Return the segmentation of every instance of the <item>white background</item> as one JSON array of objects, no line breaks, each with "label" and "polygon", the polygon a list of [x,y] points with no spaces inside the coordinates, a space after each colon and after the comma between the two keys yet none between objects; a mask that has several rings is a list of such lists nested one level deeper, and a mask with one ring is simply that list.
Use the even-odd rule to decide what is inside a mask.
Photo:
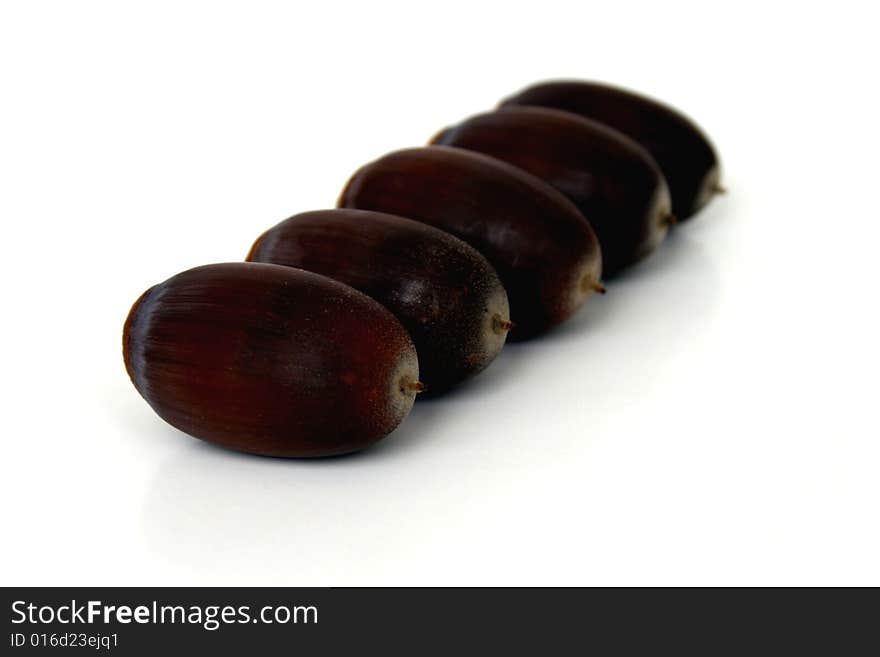
[{"label": "white background", "polygon": [[[741,3],[373,2],[356,3],[4,2],[0,11],[0,215],[2,219],[2,585],[395,585],[880,584],[877,268],[878,184],[877,20],[866,3],[762,3],[759,10]],[[588,304],[574,320],[540,341],[510,346],[484,375],[443,400],[421,402],[398,432],[360,456],[316,462],[273,460],[231,453],[191,439],[161,422],[133,389],[122,366],[120,334],[129,306],[145,288],[193,265],[242,259],[259,232],[293,213],[332,205],[351,171],[389,150],[423,143],[440,127],[491,106],[506,94],[544,77],[592,77],[639,89],[684,109],[710,132],[722,156],[728,194],[679,230],[654,256]]]}]

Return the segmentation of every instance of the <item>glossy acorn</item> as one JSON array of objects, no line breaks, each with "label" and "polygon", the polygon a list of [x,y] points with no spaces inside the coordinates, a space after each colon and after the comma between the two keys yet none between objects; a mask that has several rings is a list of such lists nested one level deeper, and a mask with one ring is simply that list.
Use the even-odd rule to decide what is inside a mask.
[{"label": "glossy acorn", "polygon": [[361,450],[387,435],[406,417],[420,388],[416,351],[405,329],[384,307],[356,290],[320,275],[278,265],[250,263],[228,263],[198,267],[179,274],[147,290],[133,305],[123,329],[123,355],[127,371],[137,390],[161,418],[188,434],[229,448],[268,456],[313,457],[341,454]]},{"label": "glossy acorn", "polygon": [[656,160],[668,183],[672,198],[672,210],[679,220],[687,219],[701,209],[713,196],[721,191],[719,159],[714,148],[706,135],[693,121],[675,109],[657,101],[631,91],[595,82],[579,81],[552,81],[533,85],[502,101],[501,106],[527,105],[548,107],[572,112],[605,124],[623,133],[641,144]]},{"label": "glossy acorn", "polygon": [[443,231],[422,223],[393,215],[356,209],[333,209],[301,213],[281,222],[258,238],[247,257],[249,261],[293,266],[327,276],[357,289],[380,302],[398,318],[413,339],[419,358],[420,379],[430,393],[441,392],[483,370],[498,354],[504,345],[510,325],[507,295],[495,271],[481,254],[464,242]]},{"label": "glossy acorn", "polygon": [[513,326],[509,339],[519,340],[535,336],[570,317],[594,291],[601,290],[601,256],[596,236],[586,219],[567,198],[534,176],[494,158],[462,149],[434,146],[392,152],[364,166],[351,177],[340,198],[338,206],[385,212],[406,217],[440,228],[463,240],[483,254],[496,270],[507,292]]},{"label": "glossy acorn", "polygon": [[611,276],[648,255],[663,241],[672,222],[670,195],[664,178],[653,158],[633,140],[603,124],[566,112],[546,108],[514,106],[472,117],[443,131],[433,139],[433,143],[469,149],[503,160],[533,174],[566,195],[588,219],[600,242],[605,276]]}]

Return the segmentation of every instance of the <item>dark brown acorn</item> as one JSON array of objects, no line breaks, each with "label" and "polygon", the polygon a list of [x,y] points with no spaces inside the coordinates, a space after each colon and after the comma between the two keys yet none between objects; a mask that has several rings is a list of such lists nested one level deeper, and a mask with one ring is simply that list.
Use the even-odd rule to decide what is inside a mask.
[{"label": "dark brown acorn", "polygon": [[351,177],[340,198],[338,206],[386,212],[426,223],[451,233],[480,251],[495,268],[507,292],[513,324],[510,339],[524,339],[541,333],[571,316],[594,291],[600,290],[601,257],[596,236],[586,219],[568,199],[536,177],[497,159],[462,149],[434,146],[397,151],[364,166]]},{"label": "dark brown acorn", "polygon": [[363,449],[392,431],[408,414],[419,389],[417,352],[404,328],[383,306],[354,289],[317,274],[278,265],[231,262],[190,269],[148,289],[132,307],[123,330],[123,358],[133,385],[161,418],[188,434],[233,449],[269,456],[312,457],[341,454]]},{"label": "dark brown acorn", "polygon": [[254,244],[247,260],[293,266],[327,276],[351,286],[379,301],[397,317],[410,334],[418,352],[420,377],[431,394],[442,391],[483,370],[500,353],[510,327],[507,295],[493,268],[481,254],[464,242],[445,232],[425,224],[389,214],[351,209],[335,209],[309,212],[293,216],[265,232]]},{"label": "dark brown acorn", "polygon": [[572,112],[605,124],[625,134],[639,143],[654,157],[667,180],[672,198],[672,211],[679,220],[687,219],[698,211],[717,193],[723,190],[720,185],[720,164],[714,148],[702,130],[690,119],[678,111],[657,101],[634,92],[595,82],[573,81],[558,81],[536,84],[502,101],[501,106],[524,105],[543,106]]},{"label": "dark brown acorn", "polygon": [[513,107],[472,117],[438,134],[432,143],[469,149],[495,157],[525,170],[548,183],[571,199],[590,222],[600,242],[605,276],[611,276],[648,255],[662,242],[672,221],[669,192],[662,174],[652,157],[634,141],[603,124],[567,112],[538,107]]}]

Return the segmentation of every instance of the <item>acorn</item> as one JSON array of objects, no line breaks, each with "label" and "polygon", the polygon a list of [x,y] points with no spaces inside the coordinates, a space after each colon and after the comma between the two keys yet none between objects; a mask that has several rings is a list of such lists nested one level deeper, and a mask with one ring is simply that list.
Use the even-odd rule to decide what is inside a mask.
[{"label": "acorn", "polygon": [[253,246],[246,260],[292,266],[324,275],[357,289],[381,303],[395,315],[412,337],[418,354],[420,377],[430,395],[442,392],[483,370],[501,351],[511,326],[507,295],[494,269],[482,255],[466,243],[443,231],[423,223],[383,213],[352,209],[333,209],[302,213],[286,219],[261,235]]},{"label": "acorn", "polygon": [[148,289],[133,305],[123,328],[123,359],[134,386],[160,417],[187,434],[232,449],[269,456],[314,457],[349,453],[368,447],[392,431],[409,414],[416,394],[422,389],[415,346],[397,319],[379,303],[346,285],[314,273],[278,265],[251,263],[226,263],[192,268]]},{"label": "acorn", "polygon": [[596,291],[605,291],[600,281],[602,262],[598,241],[588,221],[566,197],[536,177],[500,160],[462,149],[439,146],[394,151],[366,165],[351,177],[339,200],[339,207],[378,211],[402,216],[437,227],[463,240],[482,253],[495,269],[507,292],[513,326],[509,339],[520,340],[538,335],[566,320]]},{"label": "acorn", "polygon": [[700,210],[717,194],[724,191],[720,183],[720,163],[715,149],[701,128],[692,120],[674,108],[635,92],[596,82],[578,81],[551,81],[531,86],[502,101],[501,106],[527,105],[547,107],[568,111],[605,124],[638,142],[653,156],[666,178],[672,196],[672,210],[678,220],[685,220]]},{"label": "acorn", "polygon": [[604,276],[609,277],[647,256],[662,242],[675,219],[671,212],[670,194],[662,173],[650,154],[633,140],[603,124],[566,112],[544,108],[514,106],[472,117],[438,134],[432,143],[464,148],[486,154],[514,165],[538,177],[568,197],[587,218],[597,235],[602,251]]}]

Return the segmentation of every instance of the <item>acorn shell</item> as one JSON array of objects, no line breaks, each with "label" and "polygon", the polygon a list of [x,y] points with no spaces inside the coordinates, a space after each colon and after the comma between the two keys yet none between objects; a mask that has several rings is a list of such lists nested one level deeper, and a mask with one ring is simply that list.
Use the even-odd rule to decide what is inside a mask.
[{"label": "acorn shell", "polygon": [[462,149],[439,146],[395,151],[366,165],[353,175],[340,197],[339,206],[385,212],[407,217],[442,229],[465,241],[484,255],[496,270],[507,292],[513,325],[509,339],[524,339],[540,334],[570,317],[599,286],[602,265],[598,241],[588,221],[568,199],[538,178],[500,160]]},{"label": "acorn shell", "polygon": [[147,290],[132,307],[123,329],[123,356],[132,384],[162,419],[190,435],[237,450],[271,456],[310,457],[340,454],[366,448],[393,430],[410,411],[418,385],[418,363],[415,348],[403,327],[382,305],[348,286],[316,274],[278,265],[250,263],[229,263],[203,266],[183,272]]}]

